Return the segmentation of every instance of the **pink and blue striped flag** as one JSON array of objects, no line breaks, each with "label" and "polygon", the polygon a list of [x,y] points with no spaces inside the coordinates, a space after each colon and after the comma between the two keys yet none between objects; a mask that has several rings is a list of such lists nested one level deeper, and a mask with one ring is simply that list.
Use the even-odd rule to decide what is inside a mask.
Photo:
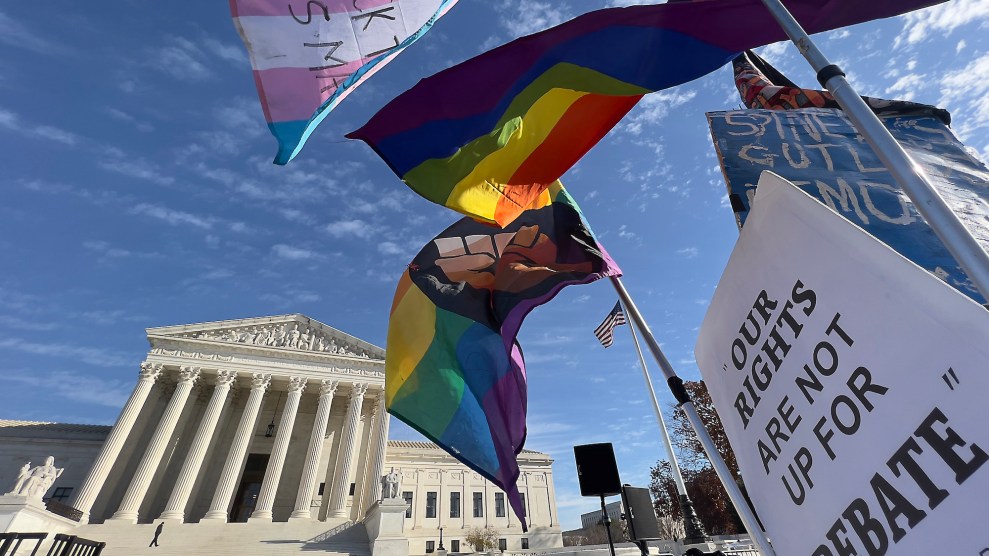
[{"label": "pink and blue striped flag", "polygon": [[434,22],[456,4],[457,0],[229,0],[234,22],[248,50],[261,103],[269,128],[279,143],[275,164],[285,164],[297,155],[314,129],[337,104],[366,79],[430,29]]}]

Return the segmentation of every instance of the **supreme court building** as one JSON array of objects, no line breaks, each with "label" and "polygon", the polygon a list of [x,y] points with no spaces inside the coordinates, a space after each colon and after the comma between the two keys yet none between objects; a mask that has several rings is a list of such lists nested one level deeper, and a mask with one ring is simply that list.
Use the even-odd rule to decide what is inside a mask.
[{"label": "supreme court building", "polygon": [[[389,419],[384,406],[384,350],[305,316],[299,314],[147,329],[150,351],[138,368],[136,385],[113,427],[0,421],[0,488],[7,488],[23,463],[54,455],[58,466],[68,469],[47,494],[78,511],[79,530],[91,537],[125,538],[130,530],[146,536],[148,524],[163,523],[192,537],[241,523],[258,526],[238,531],[305,531],[332,532],[361,524],[382,494],[381,477],[393,468],[400,476],[401,501],[407,503],[402,528],[412,555],[436,551],[439,531],[443,529],[445,550],[471,553],[463,538],[471,527],[494,527],[502,551],[562,547],[550,457],[527,450],[518,456],[522,472],[518,485],[525,500],[530,527],[524,534],[503,492],[429,442],[388,441]],[[272,545],[266,553],[285,551]],[[117,554],[109,543],[105,554]]]}]

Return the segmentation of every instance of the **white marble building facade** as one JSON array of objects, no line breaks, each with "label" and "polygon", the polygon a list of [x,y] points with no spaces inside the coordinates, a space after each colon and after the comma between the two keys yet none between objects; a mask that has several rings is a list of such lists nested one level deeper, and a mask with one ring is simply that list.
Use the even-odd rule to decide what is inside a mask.
[{"label": "white marble building facade", "polygon": [[[403,527],[411,554],[426,554],[439,548],[439,530],[444,530],[444,548],[452,552],[471,552],[463,537],[471,527],[493,527],[506,550],[535,549],[562,546],[549,456],[526,450],[519,457],[522,474],[518,483],[529,513],[530,531],[524,534],[503,493],[430,442],[388,441],[388,417],[384,408],[384,350],[307,317],[297,314],[147,329],[150,351],[137,370],[135,387],[113,427],[0,421],[0,482],[29,459],[53,455],[66,472],[49,493],[82,512],[88,535],[125,535],[127,524],[173,523],[188,527],[215,527],[230,523],[322,525],[328,530],[346,523],[360,523],[381,494],[380,477],[393,468],[401,475],[400,493],[411,501]],[[102,532],[92,529],[102,522],[113,527]]]},{"label": "white marble building facade", "polygon": [[465,540],[466,532],[475,527],[490,527],[494,529],[503,550],[514,551],[562,547],[562,535],[558,520],[551,459],[545,454],[524,449],[518,457],[521,473],[517,484],[526,508],[528,531],[524,533],[509,504],[505,493],[430,442],[389,441],[385,472],[394,469],[401,477],[399,492],[411,505],[406,514],[404,532],[410,541],[410,554],[424,554],[439,548],[439,529],[443,528],[443,547],[450,552],[473,552]]},{"label": "white marble building facade", "polygon": [[114,521],[144,523],[160,519],[184,522],[310,519],[359,519],[381,488],[376,476],[383,467],[388,421],[383,409],[383,350],[302,315],[283,316],[147,329],[151,350],[140,368],[137,384],[89,472],[70,502],[90,522]]}]

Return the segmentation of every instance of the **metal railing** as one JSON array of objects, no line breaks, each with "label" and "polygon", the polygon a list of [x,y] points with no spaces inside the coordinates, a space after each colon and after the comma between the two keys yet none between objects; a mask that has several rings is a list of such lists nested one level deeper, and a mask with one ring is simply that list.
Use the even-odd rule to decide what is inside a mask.
[{"label": "metal railing", "polygon": [[58,534],[54,536],[54,541],[46,556],[99,556],[106,545],[106,542],[99,542],[64,534]]},{"label": "metal railing", "polygon": [[[43,540],[47,538],[48,533],[0,533],[0,556],[15,556],[23,541],[35,541],[34,549],[30,552],[31,556],[35,556]],[[27,554],[23,552],[20,554]]]}]

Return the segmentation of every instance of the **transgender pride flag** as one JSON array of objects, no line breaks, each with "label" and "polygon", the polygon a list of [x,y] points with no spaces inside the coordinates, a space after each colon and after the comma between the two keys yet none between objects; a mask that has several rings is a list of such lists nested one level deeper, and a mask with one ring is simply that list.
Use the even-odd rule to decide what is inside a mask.
[{"label": "transgender pride flag", "polygon": [[248,50],[259,95],[266,120],[280,147],[274,163],[283,165],[296,156],[314,129],[331,110],[358,85],[425,33],[435,21],[453,7],[457,0],[229,0],[234,22]]}]

